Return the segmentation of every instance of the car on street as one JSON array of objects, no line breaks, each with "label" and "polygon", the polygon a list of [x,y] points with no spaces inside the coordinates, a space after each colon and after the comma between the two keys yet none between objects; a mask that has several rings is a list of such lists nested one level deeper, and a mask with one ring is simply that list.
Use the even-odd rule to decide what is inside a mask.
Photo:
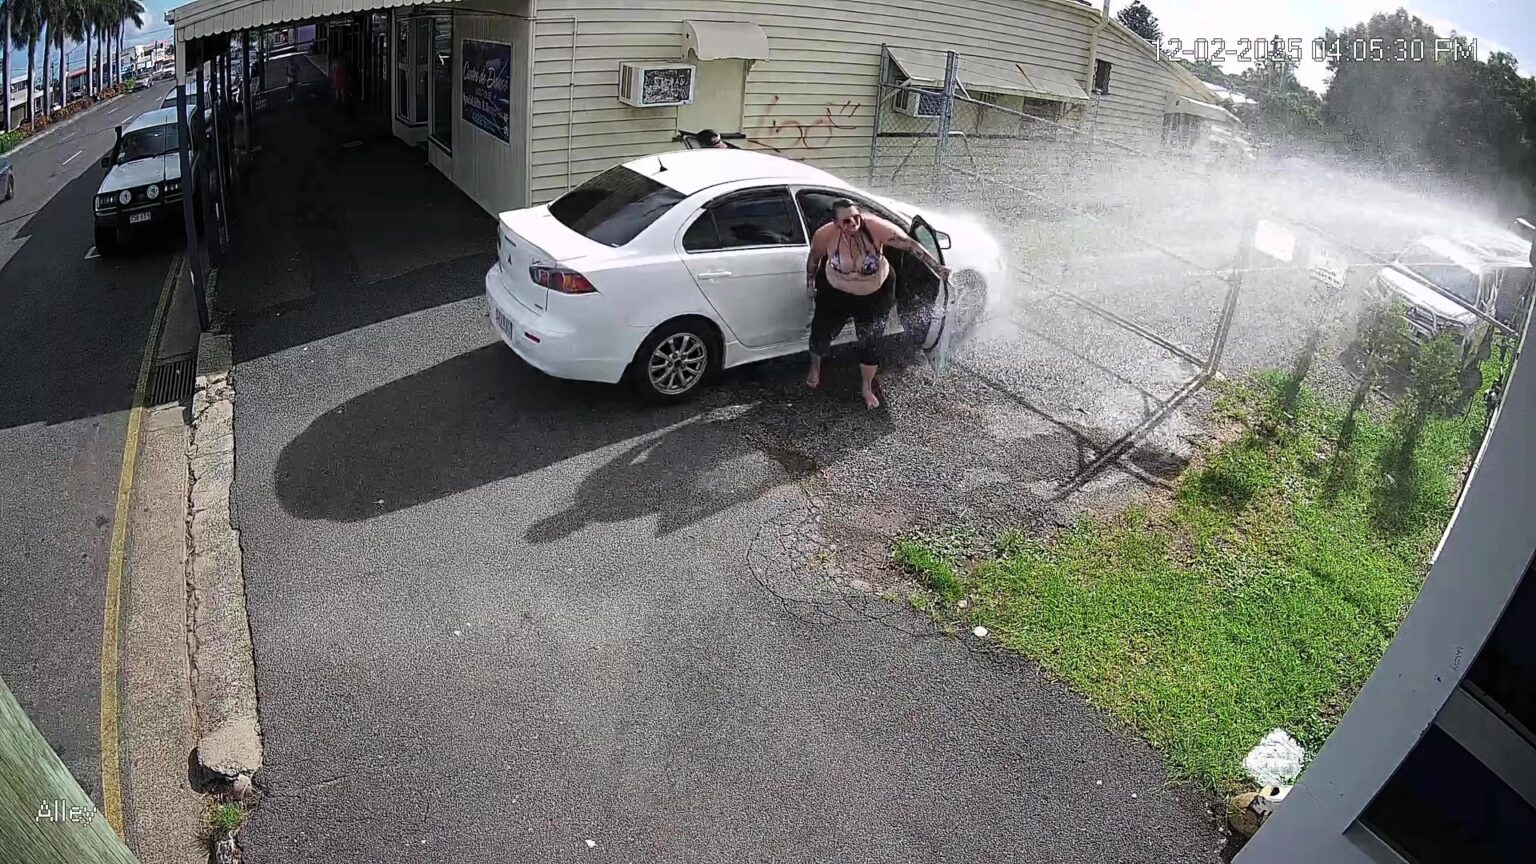
[{"label": "car on street", "polygon": [[1366,295],[1398,300],[1415,337],[1426,341],[1448,331],[1457,334],[1463,365],[1476,363],[1488,346],[1493,327],[1489,317],[1511,326],[1530,288],[1532,276],[1531,243],[1505,232],[1485,232],[1456,235],[1430,235],[1419,238],[1373,275]]},{"label": "car on street", "polygon": [[150,81],[147,76],[141,75],[128,80],[129,92],[136,92],[148,89],[150,85]]},{"label": "car on street", "polygon": [[95,244],[99,253],[105,255],[115,250],[121,238],[132,232],[167,223],[179,218],[181,194],[178,127],[174,109],[159,108],[146,112],[118,129],[118,136],[111,150],[102,158],[102,165],[109,169],[94,197]]},{"label": "car on street", "polygon": [[0,156],[0,201],[7,202],[13,198],[15,193],[15,180],[13,166],[8,157]]},{"label": "car on street", "polygon": [[152,81],[168,80],[175,77],[175,64],[171,61],[166,61],[155,66],[150,77]]},{"label": "car on street", "polygon": [[809,236],[832,219],[832,202],[842,197],[898,225],[953,272],[945,281],[908,252],[886,248],[898,281],[890,332],[902,332],[939,367],[949,338],[982,315],[990,290],[1000,289],[1007,269],[1001,247],[983,231],[966,222],[862,191],[829,173],[790,159],[744,150],[707,149],[646,156],[606,170],[548,204],[499,214],[498,261],[485,275],[491,321],[501,340],[532,366],[556,377],[614,383],[628,378],[642,394],[665,401],[688,398],[721,369],[806,351],[810,311],[805,272]]}]

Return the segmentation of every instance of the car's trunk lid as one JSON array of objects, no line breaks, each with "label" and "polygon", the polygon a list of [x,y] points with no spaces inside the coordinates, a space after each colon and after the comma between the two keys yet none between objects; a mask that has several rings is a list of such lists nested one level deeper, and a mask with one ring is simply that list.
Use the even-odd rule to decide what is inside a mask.
[{"label": "car's trunk lid", "polygon": [[614,249],[591,240],[565,226],[550,213],[546,206],[502,213],[499,220],[498,265],[509,290],[517,300],[540,316],[547,309],[548,289],[534,282],[528,269],[536,265],[565,267],[578,271],[583,263],[615,254]]}]

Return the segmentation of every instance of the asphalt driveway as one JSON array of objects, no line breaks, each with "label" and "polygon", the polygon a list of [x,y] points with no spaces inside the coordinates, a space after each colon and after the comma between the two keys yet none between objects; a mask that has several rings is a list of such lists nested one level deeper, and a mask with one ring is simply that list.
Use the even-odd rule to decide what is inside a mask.
[{"label": "asphalt driveway", "polygon": [[[763,428],[818,414],[832,436],[874,445],[899,433],[891,416],[756,398],[757,383],[725,389],[701,405],[659,411],[637,408],[619,393],[550,381],[487,341],[482,304],[469,299],[239,363],[239,503],[267,753],[267,800],[249,831],[251,861],[672,860],[906,860],[1213,861],[1218,842],[1199,798],[1168,787],[1154,753],[1105,727],[1095,711],[1021,662],[1000,660],[949,638],[933,638],[895,604],[850,599],[834,620],[805,613],[838,598],[837,587],[796,582],[796,540],[814,544],[816,460],[763,445]],[[243,344],[258,345],[275,320],[236,331]]]},{"label": "asphalt driveway", "polygon": [[[799,358],[740,371],[696,404],[660,409],[638,405],[619,389],[554,381],[526,367],[492,337],[479,287],[491,255],[491,221],[403,146],[345,129],[284,136],[274,120],[254,184],[270,194],[248,200],[245,233],[218,285],[237,351],[237,516],[243,544],[266,751],[265,802],[244,834],[251,862],[896,860],[1215,861],[1221,842],[1201,796],[1168,781],[1156,755],[1026,663],[947,636],[866,586],[892,533],[956,519],[1030,524],[1061,517],[1049,491],[1119,431],[1072,419],[1072,412],[1131,412],[1172,392],[1188,371],[1175,361],[1126,358],[1134,384],[1107,354],[1041,399],[998,379],[1015,366],[997,340],[1018,351],[1019,325],[994,321],[961,371],[938,380],[909,356],[891,368],[886,411],[863,411],[851,362],[835,363],[820,394],[804,392]],[[1140,461],[1105,484],[1147,484],[1178,470],[1177,421]],[[1081,350],[1040,340],[1022,349],[1064,366]]]}]

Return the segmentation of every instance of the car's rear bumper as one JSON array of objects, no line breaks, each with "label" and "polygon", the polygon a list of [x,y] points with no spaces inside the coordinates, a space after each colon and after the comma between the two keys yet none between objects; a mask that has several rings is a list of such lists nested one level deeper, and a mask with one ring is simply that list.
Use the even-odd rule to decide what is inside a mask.
[{"label": "car's rear bumper", "polygon": [[595,333],[557,321],[549,315],[537,315],[514,297],[503,283],[499,266],[491,266],[484,278],[491,328],[517,355],[534,367],[554,377],[610,383],[615,383],[623,379],[634,345],[628,352],[609,334]]}]

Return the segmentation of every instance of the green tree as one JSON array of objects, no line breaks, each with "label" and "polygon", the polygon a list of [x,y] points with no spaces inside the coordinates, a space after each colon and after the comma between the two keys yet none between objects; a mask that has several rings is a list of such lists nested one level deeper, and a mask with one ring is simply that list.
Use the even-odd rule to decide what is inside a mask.
[{"label": "green tree", "polygon": [[1162,33],[1157,18],[1141,0],[1132,0],[1132,2],[1120,10],[1117,14],[1117,19],[1128,28],[1154,45],[1161,43]]},{"label": "green tree", "polygon": [[[1328,67],[1332,74],[1324,102],[1323,120],[1355,155],[1475,178],[1495,192],[1507,192],[1512,177],[1528,190],[1536,176],[1536,84],[1519,74],[1517,60],[1507,53],[1496,53],[1478,61],[1467,38],[1454,33],[1444,38],[1423,20],[1402,9],[1390,14],[1378,13],[1366,21],[1340,31],[1328,30],[1323,38],[1329,49]],[[1436,50],[1454,44],[1460,50]]]},{"label": "green tree", "polygon": [[1201,81],[1233,89],[1237,86],[1238,77],[1230,74],[1220,66],[1207,59],[1195,61],[1178,57],[1175,61]]}]

